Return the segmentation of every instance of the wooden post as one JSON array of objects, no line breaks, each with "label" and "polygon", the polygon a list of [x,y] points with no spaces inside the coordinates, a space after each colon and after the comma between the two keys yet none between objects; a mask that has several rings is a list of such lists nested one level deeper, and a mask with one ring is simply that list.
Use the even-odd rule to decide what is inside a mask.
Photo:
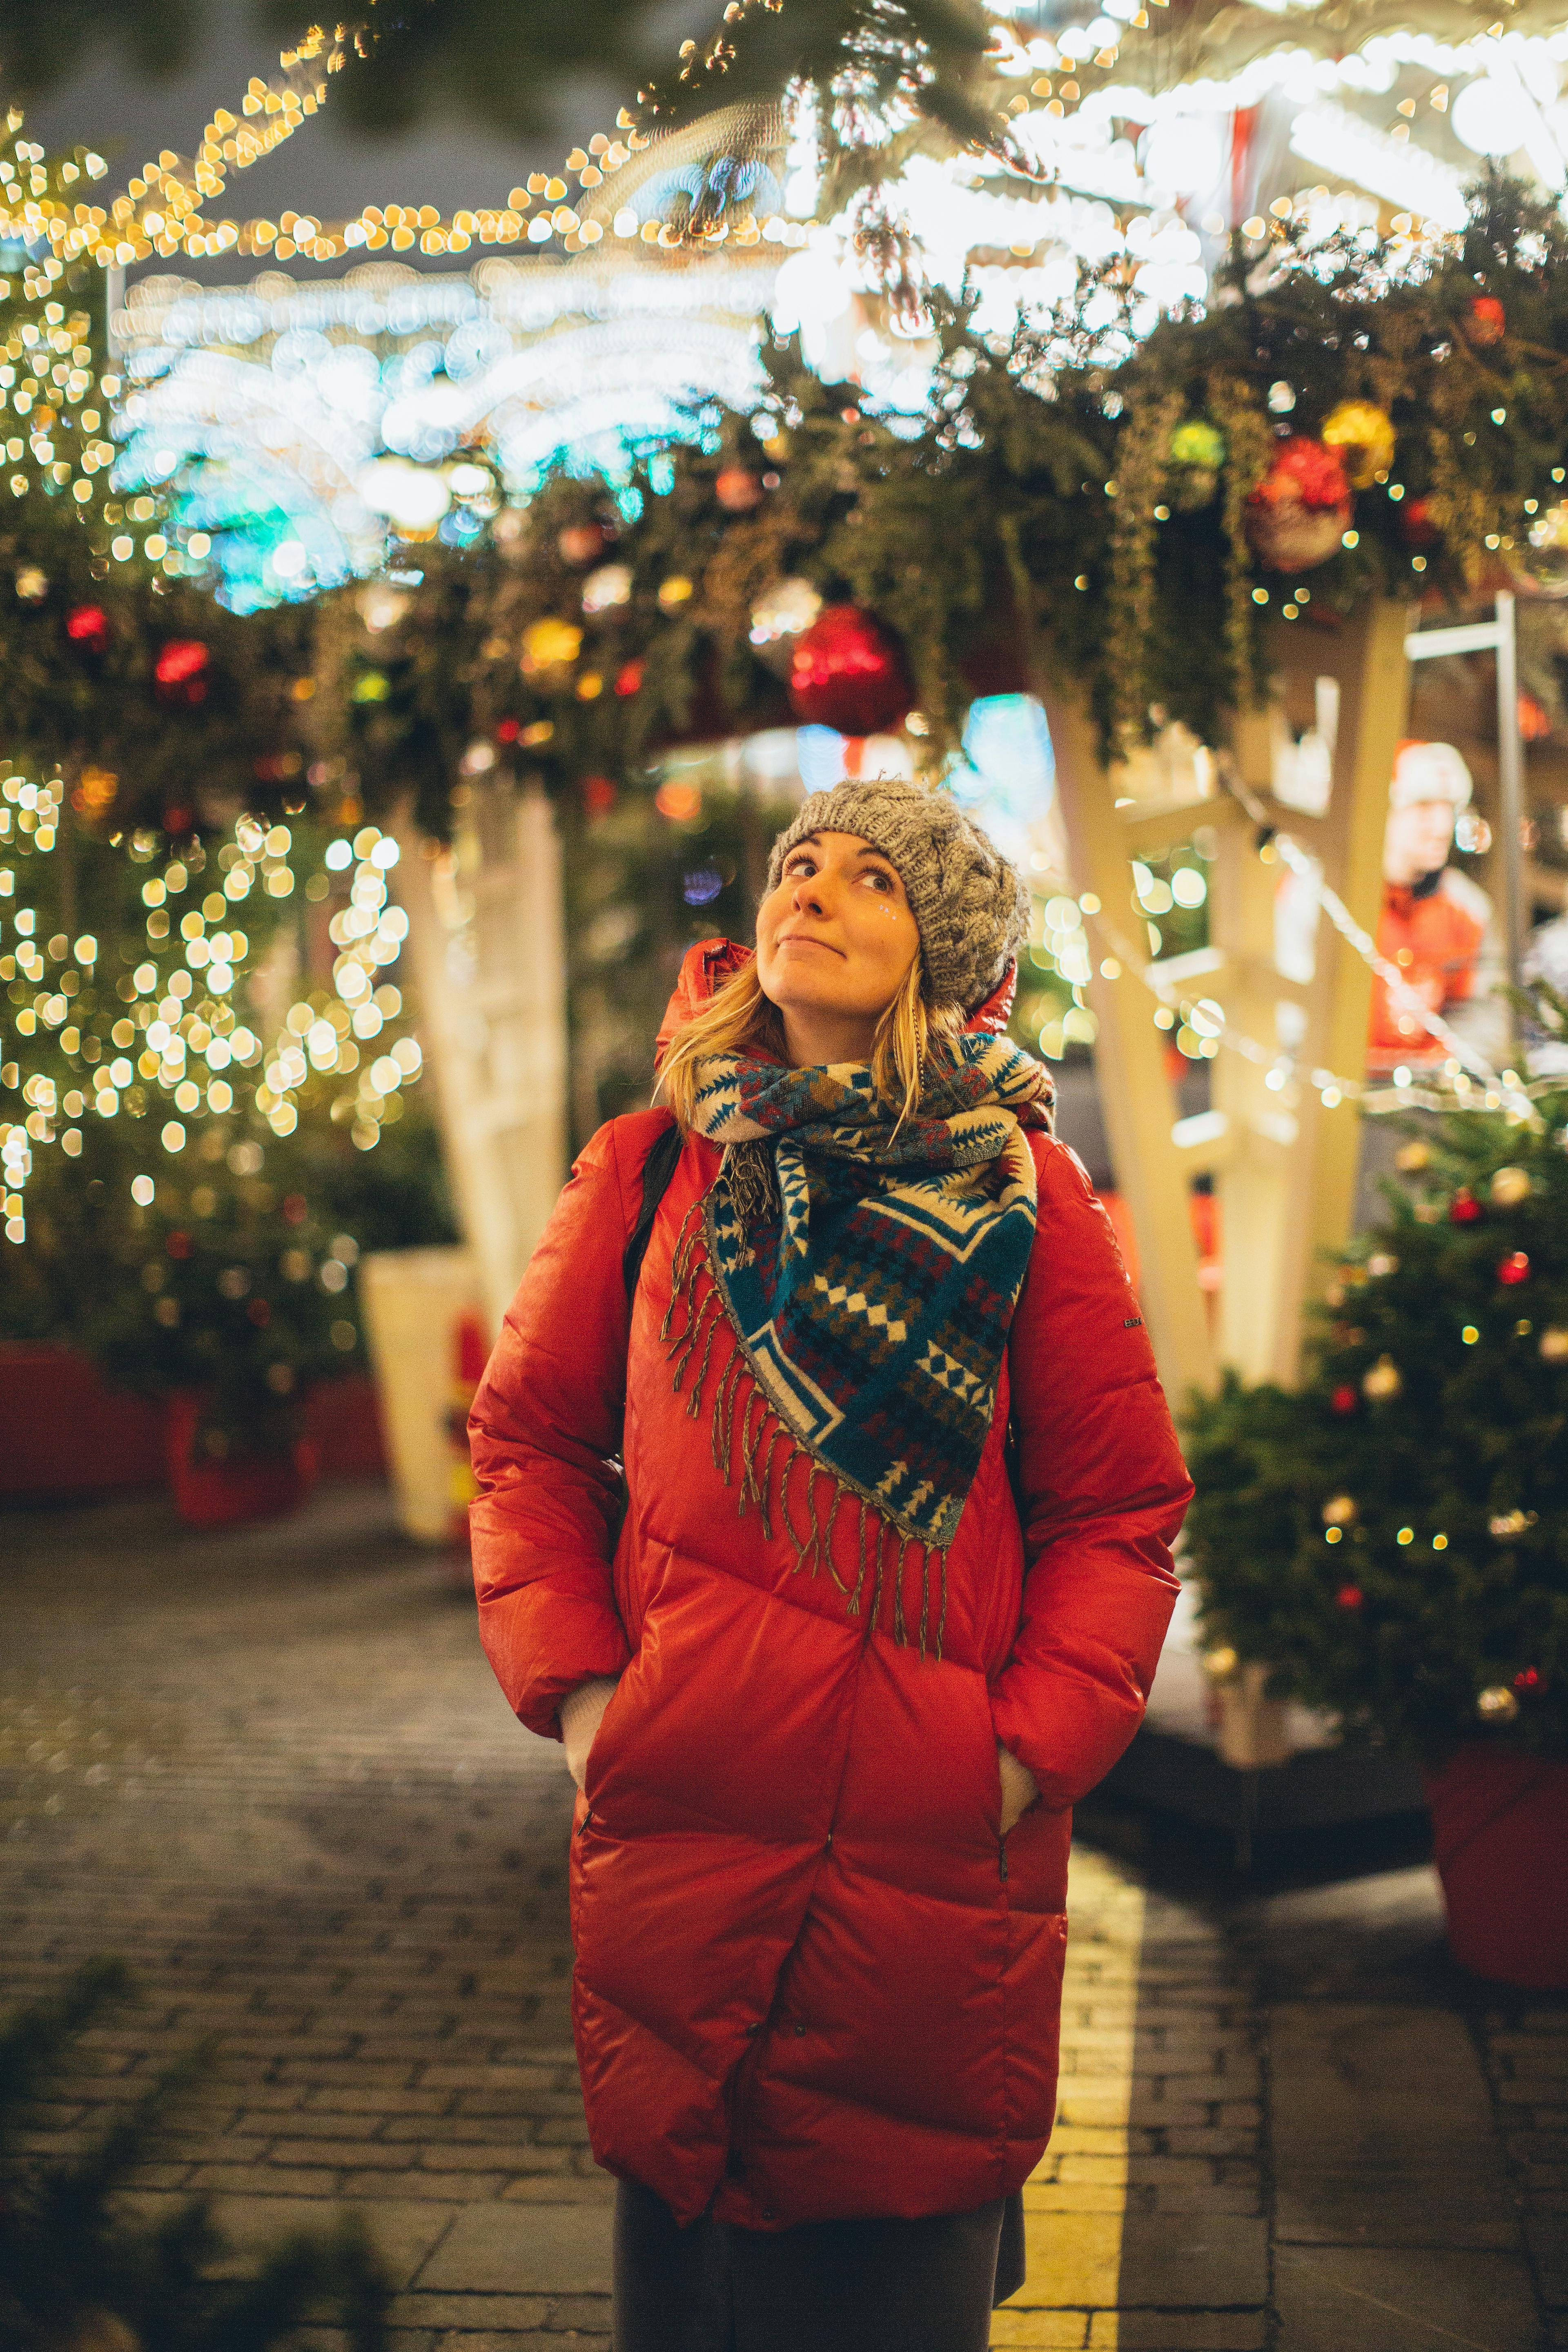
[{"label": "wooden post", "polygon": [[[1221,1360],[1252,1382],[1279,1376],[1282,1310],[1290,1239],[1282,1205],[1289,1187],[1289,1160],[1299,1145],[1302,1109],[1299,1085],[1287,1096],[1267,1085],[1267,1066],[1224,1049],[1211,1066],[1214,1107],[1225,1119],[1227,1155],[1215,1175],[1222,1263],[1217,1341]],[[1260,861],[1255,826],[1234,803],[1235,819],[1219,829],[1219,853],[1210,871],[1210,936],[1224,948],[1226,966],[1216,992],[1236,1028],[1267,1048],[1276,1045],[1279,1000],[1301,994],[1280,978],[1275,967],[1275,900],[1280,868]]]},{"label": "wooden post", "polygon": [[[1189,1205],[1190,1170],[1173,1138],[1173,1096],[1164,1068],[1163,1036],[1152,1022],[1153,1000],[1134,971],[1107,979],[1094,956],[1088,997],[1098,1025],[1096,1062],[1100,1096],[1117,1183],[1132,1218],[1141,1259],[1141,1298],[1163,1383],[1178,1411],[1191,1390],[1212,1387],[1215,1370]],[[1132,907],[1129,845],[1110,778],[1100,761],[1091,720],[1079,702],[1048,683],[1041,688],[1056,761],[1057,787],[1075,890],[1095,892],[1115,929],[1142,935],[1142,919]]]},{"label": "wooden post", "polygon": [[[1281,626],[1274,648],[1281,703],[1289,722],[1310,724],[1317,705],[1317,679],[1330,677],[1338,684],[1339,706],[1329,805],[1321,819],[1276,806],[1279,824],[1321,863],[1323,877],[1363,929],[1374,934],[1381,903],[1383,847],[1394,751],[1407,724],[1409,671],[1403,646],[1411,616],[1404,604],[1380,600],[1332,635],[1304,627]],[[1239,1251],[1234,1257],[1226,1242],[1226,1284],[1237,1318],[1258,1312],[1267,1328],[1236,1359],[1263,1375],[1292,1382],[1298,1372],[1304,1307],[1326,1286],[1323,1255],[1342,1250],[1352,1230],[1361,1121],[1351,1101],[1325,1108],[1317,1089],[1303,1080],[1284,1107],[1296,1122],[1295,1140],[1278,1152],[1272,1280],[1247,1253],[1245,1222],[1238,1218]],[[1365,1067],[1372,983],[1371,970],[1323,916],[1319,918],[1313,977],[1303,992],[1308,1027],[1296,1058],[1305,1066],[1359,1079]]]},{"label": "wooden post", "polygon": [[503,780],[475,785],[465,824],[449,850],[424,841],[405,819],[395,827],[403,856],[394,872],[406,912],[426,1043],[458,1219],[476,1257],[492,1332],[498,1328],[565,1175],[565,995],[560,843],[550,804],[536,788],[521,792]]}]

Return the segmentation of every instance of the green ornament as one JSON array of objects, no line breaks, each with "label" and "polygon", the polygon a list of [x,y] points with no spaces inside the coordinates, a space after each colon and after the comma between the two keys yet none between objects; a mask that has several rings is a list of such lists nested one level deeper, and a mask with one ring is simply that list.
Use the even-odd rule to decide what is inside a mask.
[{"label": "green ornament", "polygon": [[1176,470],[1171,494],[1177,509],[1192,513],[1210,504],[1218,487],[1218,471],[1226,457],[1225,438],[1215,427],[1203,419],[1188,419],[1174,428],[1170,444],[1170,461]]},{"label": "green ornament", "polygon": [[1225,461],[1226,443],[1223,436],[1215,426],[1203,419],[1187,419],[1174,428],[1170,444],[1170,458],[1174,465],[1215,473]]}]

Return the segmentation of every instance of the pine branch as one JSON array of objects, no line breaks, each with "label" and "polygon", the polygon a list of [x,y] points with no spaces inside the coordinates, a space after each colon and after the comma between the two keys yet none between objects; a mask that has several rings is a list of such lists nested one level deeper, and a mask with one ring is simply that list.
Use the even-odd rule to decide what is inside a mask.
[{"label": "pine branch", "polygon": [[58,1997],[18,2011],[0,2032],[0,2162],[5,2159],[42,2086],[57,2074],[71,2044],[107,2010],[125,2000],[132,1987],[129,1969],[117,1958],[93,1959],[76,1972]]},{"label": "pine branch", "polygon": [[[0,2178],[0,2343],[6,2352],[39,2352],[69,2337],[89,2315],[125,2323],[161,2352],[270,2352],[307,2319],[330,2315],[343,2331],[351,2352],[384,2352],[393,2284],[363,2225],[352,2216],[324,2234],[299,2233],[275,2248],[250,2279],[218,2282],[210,2273],[227,2248],[200,2198],[150,2228],[113,2213],[110,2200],[154,2144],[173,2103],[188,2094],[210,2063],[215,2045],[205,2042],[183,2055],[80,2156],[62,2164],[12,2152]],[[125,1998],[132,1981],[121,1963],[100,1959],[79,1971],[60,1994],[21,2012],[0,2033],[0,2141],[19,2139],[29,2110],[66,2064],[71,2045],[110,2004]]]}]

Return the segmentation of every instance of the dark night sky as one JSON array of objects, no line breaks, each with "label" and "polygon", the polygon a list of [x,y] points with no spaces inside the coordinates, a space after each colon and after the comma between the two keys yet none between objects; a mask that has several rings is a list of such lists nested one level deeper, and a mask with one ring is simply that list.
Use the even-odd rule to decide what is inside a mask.
[{"label": "dark night sky", "polygon": [[[353,217],[366,203],[430,204],[446,215],[461,207],[504,204],[509,191],[532,170],[557,168],[565,152],[596,129],[611,129],[616,108],[633,94],[606,80],[564,85],[553,110],[558,134],[525,143],[451,119],[408,135],[371,139],[348,131],[328,104],[274,154],[230,178],[215,216],[276,218],[287,207],[328,218]],[[253,29],[245,0],[210,0],[207,34],[185,71],[172,80],[144,81],[130,78],[117,56],[100,52],[65,87],[27,109],[26,131],[52,152],[68,152],[78,142],[97,148],[111,163],[109,187],[122,187],[127,177],[164,147],[190,155],[216,106],[235,110],[250,77],[277,71],[278,45]],[[177,268],[212,282],[245,282],[262,264],[231,256],[216,263],[150,261],[144,270]],[[290,269],[302,279],[341,274],[344,262],[318,267],[296,259]],[[447,260],[426,266],[448,269],[457,265]]]}]

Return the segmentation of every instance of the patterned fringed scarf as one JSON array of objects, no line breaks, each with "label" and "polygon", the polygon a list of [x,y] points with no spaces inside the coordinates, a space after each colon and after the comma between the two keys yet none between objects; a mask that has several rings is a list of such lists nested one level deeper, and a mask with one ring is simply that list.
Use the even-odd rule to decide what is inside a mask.
[{"label": "patterned fringed scarf", "polygon": [[[942,1567],[936,1654],[940,1655],[946,1605],[945,1559],[989,1432],[1001,1358],[1035,1234],[1037,1177],[1024,1128],[1049,1129],[1052,1086],[1043,1068],[1002,1038],[970,1034],[931,1045],[921,1110],[902,1122],[875,1095],[868,1065],[786,1069],[771,1061],[729,1055],[699,1065],[696,1129],[726,1149],[718,1179],[679,1236],[665,1329],[677,1390],[696,1358],[689,1412],[697,1412],[720,1320],[727,1318],[740,1342],[721,1381],[713,1416],[713,1458],[728,1484],[739,1474],[741,1512],[754,1499],[771,1537],[774,1454],[784,1452],[778,1503],[803,1567],[827,1566],[858,1615],[868,1572],[868,1512],[874,1567],[873,1619],[879,1604],[889,1528],[896,1549],[894,1637],[904,1642],[903,1571],[911,1549],[921,1551],[920,1651],[929,1643],[932,1557]],[[843,1497],[859,1497],[858,1575],[847,1586],[834,1566],[829,1539]],[[790,1463],[801,1452],[812,1459],[805,1533],[795,1529],[787,1502]],[[700,1239],[713,1282],[698,1297],[696,1249]],[[817,1468],[832,1481],[826,1513],[815,1503]]]}]

